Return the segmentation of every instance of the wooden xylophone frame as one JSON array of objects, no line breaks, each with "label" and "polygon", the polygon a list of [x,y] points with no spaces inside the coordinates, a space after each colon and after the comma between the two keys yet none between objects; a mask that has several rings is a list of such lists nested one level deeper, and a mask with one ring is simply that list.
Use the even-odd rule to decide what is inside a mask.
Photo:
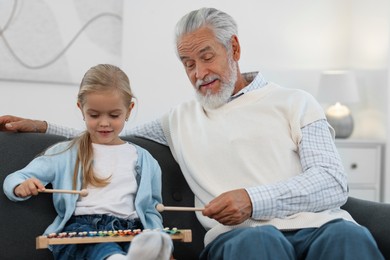
[{"label": "wooden xylophone frame", "polygon": [[[38,236],[36,239],[36,249],[43,249],[48,248],[49,245],[77,244],[99,243],[112,242],[130,242],[137,235],[125,235],[123,236],[102,236],[104,237],[96,236],[71,237],[55,238],[50,238],[46,236]],[[174,234],[168,234],[172,240],[177,241],[188,243],[192,242],[192,234],[191,230],[187,229],[183,229],[178,232]]]}]

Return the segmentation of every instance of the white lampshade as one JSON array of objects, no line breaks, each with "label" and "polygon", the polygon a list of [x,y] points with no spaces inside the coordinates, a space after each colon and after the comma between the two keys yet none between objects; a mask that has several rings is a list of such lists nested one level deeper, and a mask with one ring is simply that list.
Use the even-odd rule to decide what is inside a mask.
[{"label": "white lampshade", "polygon": [[324,71],[321,76],[320,81],[318,94],[317,98],[321,101],[328,103],[333,104],[337,102],[346,103],[354,103],[359,101],[359,95],[357,87],[355,75],[349,71],[334,70],[332,71]]}]

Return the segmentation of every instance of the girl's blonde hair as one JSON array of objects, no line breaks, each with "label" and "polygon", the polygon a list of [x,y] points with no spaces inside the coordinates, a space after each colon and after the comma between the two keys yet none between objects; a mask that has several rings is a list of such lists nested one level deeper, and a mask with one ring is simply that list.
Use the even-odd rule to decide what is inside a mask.
[{"label": "girl's blonde hair", "polygon": [[[134,96],[131,90],[129,80],[126,74],[121,69],[116,66],[108,64],[100,64],[90,68],[85,74],[81,82],[78,95],[78,103],[83,107],[86,101],[86,96],[91,93],[110,91],[116,91],[122,95],[125,106],[130,107]],[[83,134],[76,138],[71,142],[70,147],[74,145],[78,145],[78,151],[73,177],[73,188],[76,188],[78,173],[80,166],[83,176],[83,187],[85,188],[89,184],[99,187],[106,186],[109,182],[109,177],[105,179],[101,179],[94,175],[93,168],[93,151],[91,138],[89,132],[85,131]]]}]

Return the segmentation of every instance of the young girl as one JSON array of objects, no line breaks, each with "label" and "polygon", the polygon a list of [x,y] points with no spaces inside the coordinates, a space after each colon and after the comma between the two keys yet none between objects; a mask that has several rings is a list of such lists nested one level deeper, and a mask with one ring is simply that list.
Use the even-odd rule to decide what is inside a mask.
[{"label": "young girl", "polygon": [[[22,201],[45,190],[45,185],[51,183],[54,189],[78,190],[87,189],[88,195],[84,197],[78,195],[58,193],[53,194],[53,202],[58,215],[52,224],[46,229],[45,234],[64,232],[97,231],[103,230],[150,229],[162,228],[162,219],[155,206],[162,201],[161,194],[161,171],[157,162],[147,151],[136,145],[120,140],[119,135],[129,117],[134,104],[128,78],[125,73],[116,66],[103,64],[91,68],[86,73],[80,85],[77,105],[81,111],[88,130],[74,140],[57,144],[50,148],[41,156],[36,158],[24,168],[8,176],[4,182],[4,191],[8,198],[14,201]],[[172,242],[169,236],[159,231],[148,231],[136,236],[131,243],[103,243],[80,245],[59,245],[50,247],[56,259],[169,259],[172,249]]]}]

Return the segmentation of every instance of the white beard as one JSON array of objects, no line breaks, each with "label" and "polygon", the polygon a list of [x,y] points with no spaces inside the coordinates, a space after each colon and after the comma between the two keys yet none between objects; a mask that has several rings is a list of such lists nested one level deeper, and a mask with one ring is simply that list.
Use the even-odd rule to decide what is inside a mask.
[{"label": "white beard", "polygon": [[[237,79],[237,65],[232,58],[229,58],[229,64],[230,76],[227,82],[222,82],[220,91],[218,93],[214,94],[211,93],[211,90],[207,90],[205,94],[202,94],[200,91],[196,90],[196,98],[201,105],[205,108],[211,109],[215,109],[227,103],[230,97],[232,96]],[[203,80],[206,81],[207,79]]]}]

